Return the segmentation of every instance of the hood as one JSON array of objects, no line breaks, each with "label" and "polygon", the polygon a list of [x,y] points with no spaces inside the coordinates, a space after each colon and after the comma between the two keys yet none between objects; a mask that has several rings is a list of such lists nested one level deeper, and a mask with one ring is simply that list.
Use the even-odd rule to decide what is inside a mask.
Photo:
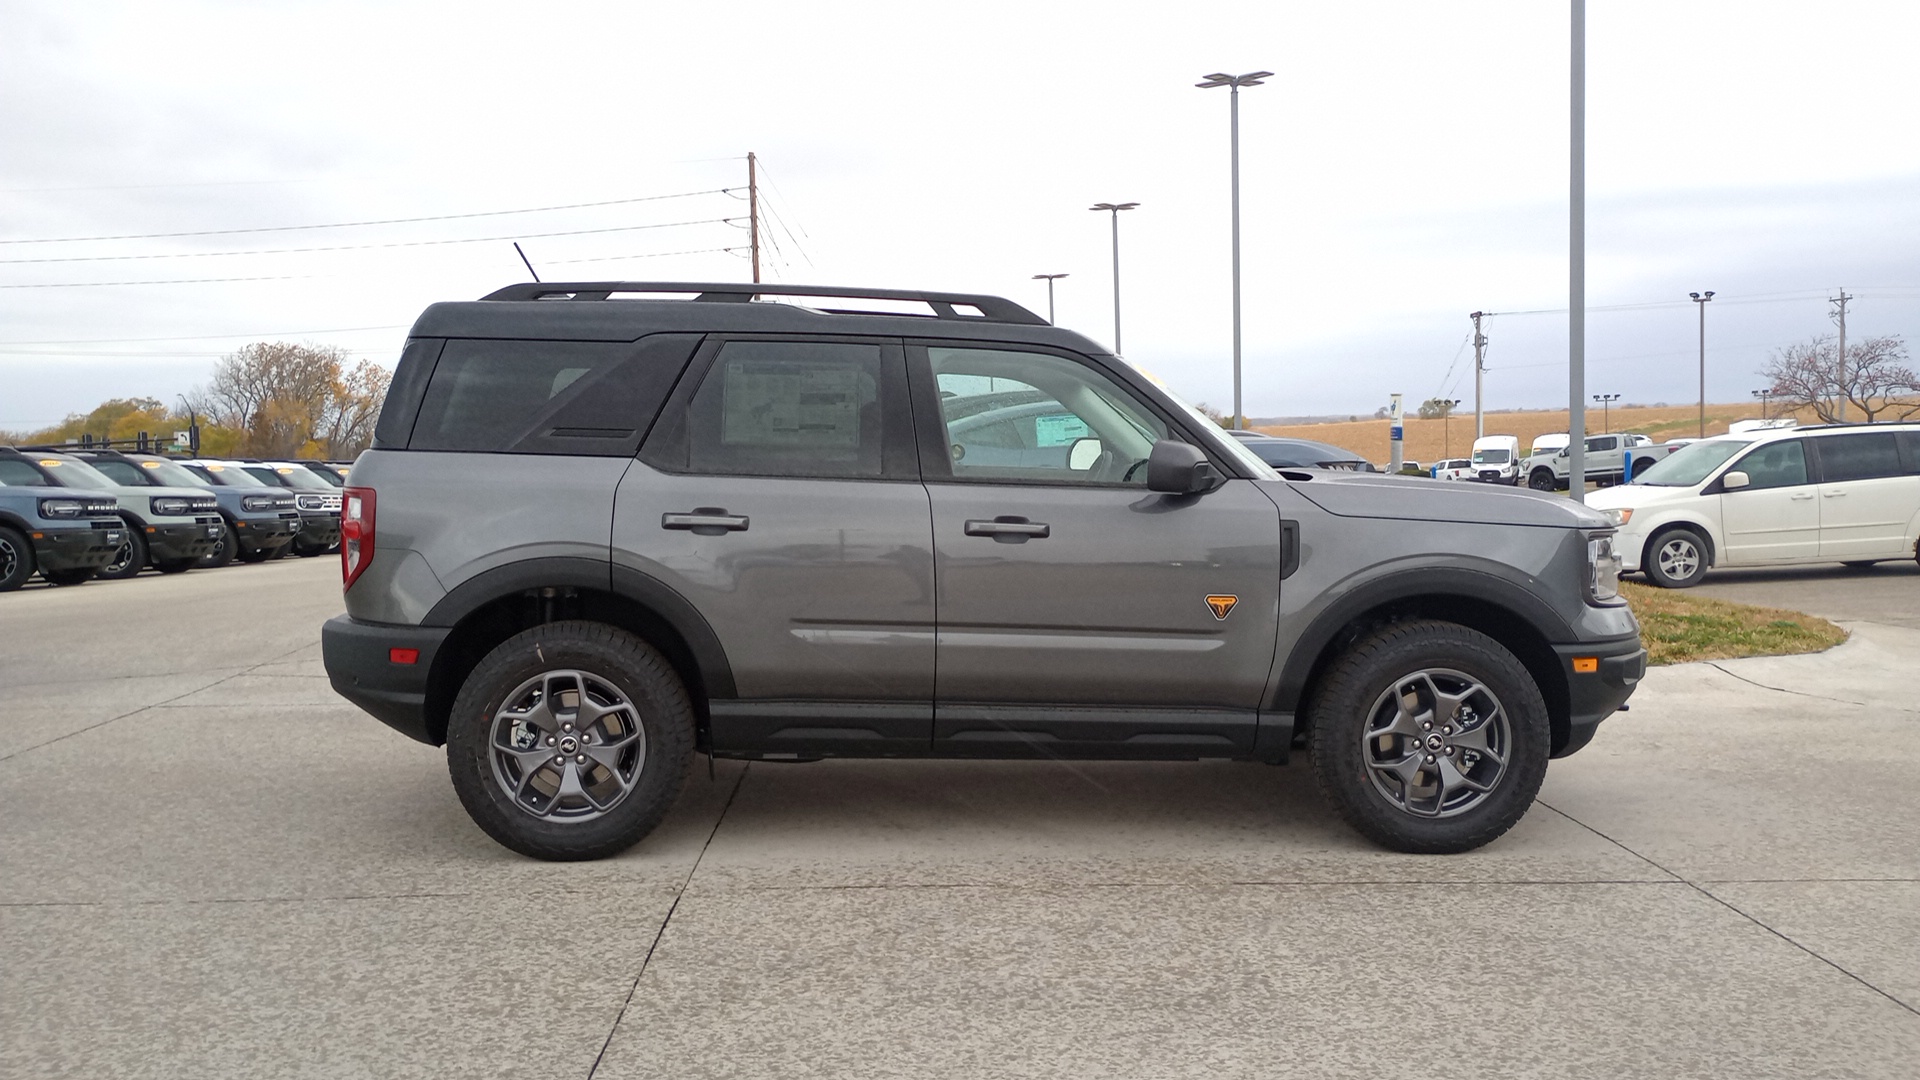
[{"label": "hood", "polygon": [[1287,487],[1330,513],[1345,517],[1564,528],[1611,528],[1607,518],[1560,495],[1523,489],[1435,481],[1429,478],[1322,471],[1292,473],[1312,476],[1311,481],[1291,481]]},{"label": "hood", "polygon": [[1588,505],[1597,509],[1634,508],[1658,504],[1663,504],[1699,498],[1700,485],[1683,487],[1636,484],[1614,486],[1591,493],[1586,501]]}]

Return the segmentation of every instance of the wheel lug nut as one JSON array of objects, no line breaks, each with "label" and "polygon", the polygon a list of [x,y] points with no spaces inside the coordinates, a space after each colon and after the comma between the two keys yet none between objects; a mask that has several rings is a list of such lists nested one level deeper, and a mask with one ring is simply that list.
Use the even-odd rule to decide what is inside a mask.
[{"label": "wheel lug nut", "polygon": [[576,758],[576,763],[581,764],[585,764],[587,760],[586,755],[578,755]]},{"label": "wheel lug nut", "polygon": [[547,736],[545,740],[546,745],[551,746],[555,745],[555,738],[551,736]]},{"label": "wheel lug nut", "polygon": [[1423,730],[1431,730],[1433,725],[1429,722],[1427,722],[1422,724]]},{"label": "wheel lug nut", "polygon": [[571,732],[573,729],[573,725],[570,723],[563,723],[563,731],[567,732]]},{"label": "wheel lug nut", "polygon": [[1453,733],[1453,729],[1451,726],[1443,727],[1443,734],[1447,735],[1451,735]]},{"label": "wheel lug nut", "polygon": [[557,766],[562,766],[565,762],[565,758],[562,756],[555,756],[553,763]]}]

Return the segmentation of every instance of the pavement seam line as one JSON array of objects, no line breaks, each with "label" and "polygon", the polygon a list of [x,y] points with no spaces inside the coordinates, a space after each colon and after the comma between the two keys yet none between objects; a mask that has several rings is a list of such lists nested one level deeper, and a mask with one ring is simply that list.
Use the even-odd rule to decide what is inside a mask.
[{"label": "pavement seam line", "polygon": [[310,647],[309,643],[262,661],[248,668],[235,671],[203,686],[183,692],[165,700],[141,706],[130,711],[66,733],[44,742],[23,748],[0,756],[1,763],[34,751],[158,707],[166,706],[185,697],[216,687],[231,679],[249,674],[258,668],[281,660],[285,657]]},{"label": "pavement seam line", "polygon": [[1707,665],[1727,675],[1754,687],[1796,696],[1801,696],[1823,701],[1847,704],[1865,708],[1888,708],[1900,712],[1911,712],[1916,711],[1895,706],[1877,706],[1870,703],[1818,694],[1812,694],[1787,688],[1768,685],[1729,670],[1716,661],[1704,661]]},{"label": "pavement seam line", "polygon": [[740,790],[751,767],[750,763],[743,767],[707,838],[676,894],[656,933],[601,1047],[587,1073],[587,1080],[593,1080],[635,994],[642,978],[697,870]]},{"label": "pavement seam line", "polygon": [[1541,800],[1539,804],[1674,878],[1709,900],[1732,912],[1816,960],[1824,964],[1911,1014],[1920,1017],[1920,1009],[1885,990],[1715,894],[1698,883],[1669,869],[1602,831]]}]

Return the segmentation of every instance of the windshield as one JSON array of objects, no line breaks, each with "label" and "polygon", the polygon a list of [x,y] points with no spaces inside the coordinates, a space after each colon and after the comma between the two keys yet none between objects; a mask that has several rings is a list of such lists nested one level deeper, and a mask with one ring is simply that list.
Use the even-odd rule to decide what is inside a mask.
[{"label": "windshield", "polygon": [[190,471],[199,472],[203,471],[210,476],[214,484],[221,486],[244,487],[277,487],[259,479],[244,469],[234,466],[205,462],[194,464]]},{"label": "windshield", "polygon": [[307,468],[312,474],[329,484],[336,487],[344,487],[344,478],[330,465],[308,466]]},{"label": "windshield", "polygon": [[1750,444],[1749,440],[1717,438],[1689,444],[1651,467],[1632,483],[1655,486],[1690,487],[1701,482],[1718,467]]},{"label": "windshield", "polygon": [[291,487],[305,489],[334,487],[304,466],[296,465],[277,465],[272,467],[273,471],[281,476]]},{"label": "windshield", "polygon": [[89,464],[77,459],[48,457],[38,461],[59,486],[71,488],[111,490],[121,487]]},{"label": "windshield", "polygon": [[178,487],[208,487],[213,486],[209,481],[190,470],[171,461],[157,460],[138,460],[139,466],[162,485]]},{"label": "windshield", "polygon": [[1485,449],[1473,451],[1472,461],[1477,464],[1504,464],[1510,462],[1510,452],[1505,449]]}]

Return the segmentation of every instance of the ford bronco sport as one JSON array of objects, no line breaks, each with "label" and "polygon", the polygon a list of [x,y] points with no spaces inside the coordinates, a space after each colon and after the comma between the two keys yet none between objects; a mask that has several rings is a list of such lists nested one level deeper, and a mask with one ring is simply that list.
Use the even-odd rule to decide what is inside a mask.
[{"label": "ford bronco sport", "polygon": [[355,462],[345,489],[341,555],[347,612],[323,628],[325,668],[339,693],[411,738],[446,747],[454,789],[479,827],[510,849],[547,860],[606,857],[645,837],[677,797],[694,755],[791,761],[840,756],[1284,761],[1303,742],[1331,807],[1375,842],[1409,852],[1462,852],[1501,836],[1531,805],[1550,759],[1576,752],[1630,695],[1646,663],[1635,620],[1620,599],[1609,521],[1570,501],[1521,490],[1468,489],[1373,474],[1271,469],[1193,409],[1093,342],[994,296],[737,284],[551,283],[509,286],[479,301],[432,304],[412,327],[370,449]]}]

